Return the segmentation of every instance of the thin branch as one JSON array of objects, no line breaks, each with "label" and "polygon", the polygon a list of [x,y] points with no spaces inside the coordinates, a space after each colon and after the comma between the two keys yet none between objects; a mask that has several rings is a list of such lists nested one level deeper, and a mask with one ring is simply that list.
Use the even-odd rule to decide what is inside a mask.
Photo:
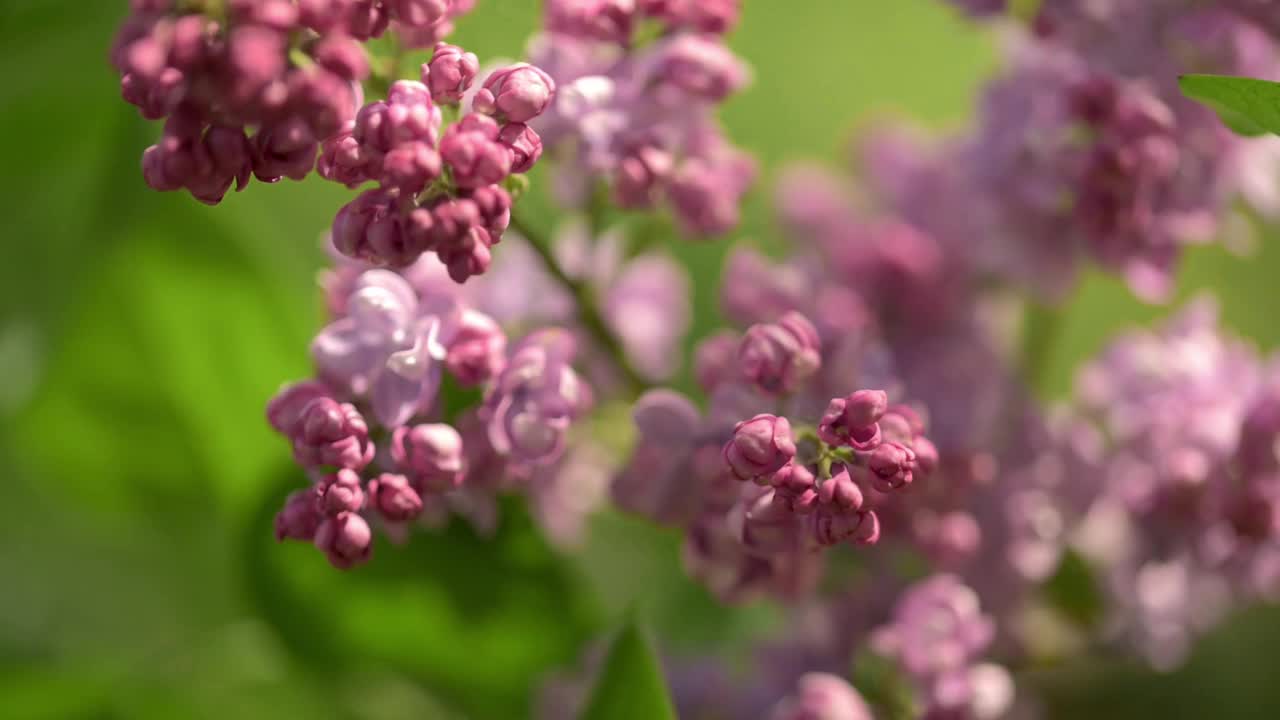
[{"label": "thin branch", "polygon": [[568,275],[553,256],[550,243],[513,213],[509,226],[526,239],[550,275],[570,293],[574,299],[579,322],[611,359],[620,372],[630,391],[636,395],[649,385],[629,361],[621,341],[609,326],[600,311],[595,294],[589,285]]}]

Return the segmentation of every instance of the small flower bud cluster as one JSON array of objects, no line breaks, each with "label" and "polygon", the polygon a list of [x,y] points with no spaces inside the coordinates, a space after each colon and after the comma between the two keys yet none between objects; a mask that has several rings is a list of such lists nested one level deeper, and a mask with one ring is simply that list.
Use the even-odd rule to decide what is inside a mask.
[{"label": "small flower bud cluster", "polygon": [[216,205],[234,183],[238,191],[253,177],[271,183],[286,177],[299,181],[312,170],[318,144],[336,133],[352,119],[369,66],[353,24],[334,18],[340,12],[332,6],[356,3],[279,0],[230,0],[225,3],[179,3],[162,0],[133,4],[134,10],[116,36],[111,59],[121,75],[122,95],[149,119],[166,119],[163,137],[143,154],[144,180],[158,191],[185,189],[202,202]]},{"label": "small flower bud cluster", "polygon": [[485,272],[491,263],[491,247],[499,242],[509,223],[512,198],[503,185],[510,174],[527,172],[542,153],[541,139],[525,122],[538,116],[554,98],[556,84],[538,68],[522,63],[493,72],[476,94],[472,111],[441,132],[442,115],[439,103],[457,105],[476,79],[479,60],[456,46],[439,43],[431,61],[422,66],[422,81],[395,81],[386,99],[363,106],[350,127],[325,143],[317,168],[322,176],[353,188],[371,180],[379,183],[340,210],[333,224],[334,245],[343,255],[373,264],[400,267],[410,265],[424,253],[435,252],[456,283]]},{"label": "small flower bud cluster", "polygon": [[763,490],[746,492],[747,502],[740,504],[742,542],[767,551],[769,539],[761,529],[785,525],[802,533],[804,543],[816,548],[834,545],[848,540],[856,544],[874,544],[880,537],[880,518],[873,508],[893,493],[911,485],[917,476],[926,477],[937,466],[937,451],[923,434],[924,428],[919,416],[907,406],[888,407],[886,393],[876,390],[862,390],[831,401],[814,439],[809,440],[806,454],[798,451],[788,419],[764,413],[738,423],[723,450],[724,461],[734,478],[760,486]]},{"label": "small flower bud cluster", "polygon": [[[668,208],[685,234],[698,237],[722,234],[737,225],[741,198],[756,175],[752,161],[727,143],[714,122],[714,107],[746,84],[747,70],[725,45],[721,36],[735,25],[739,10],[737,0],[724,2],[605,0],[556,0],[546,4],[546,36],[536,39],[530,55],[563,87],[550,112],[536,124],[548,147],[560,154],[561,186],[566,203],[580,205],[588,201],[598,181],[607,181],[616,204],[631,209]],[[662,37],[642,47],[632,43],[640,23],[655,22],[662,28]]]},{"label": "small flower bud cluster", "polygon": [[[478,461],[480,453],[491,453],[514,468],[554,463],[562,452],[569,424],[585,410],[591,394],[571,367],[575,347],[566,332],[548,329],[533,333],[508,352],[505,334],[494,320],[452,298],[421,290],[403,276],[385,269],[369,269],[342,285],[347,294],[335,319],[318,334],[310,348],[318,378],[285,387],[268,403],[267,420],[292,444],[294,459],[312,478],[312,486],[291,495],[276,520],[276,537],[314,542],[337,568],[349,568],[368,559],[372,540],[371,521],[398,535],[406,524],[426,518],[425,511],[458,501],[469,472],[484,472]],[[464,441],[464,435],[450,425],[431,421],[440,380],[445,369],[463,386],[484,386],[487,392],[478,416],[487,424],[487,438]]]},{"label": "small flower bud cluster", "polygon": [[993,641],[996,628],[993,619],[981,612],[977,594],[956,576],[943,574],[929,577],[907,588],[899,598],[893,610],[891,621],[872,633],[871,646],[875,652],[893,660],[915,689],[922,717],[947,717],[985,719],[1001,717],[1011,707],[1014,697],[1013,679],[1003,667],[980,660]]},{"label": "small flower bud cluster", "polygon": [[780,702],[772,711],[771,720],[873,720],[874,715],[870,707],[857,690],[841,677],[827,673],[808,673],[801,677],[798,683],[796,693]]}]

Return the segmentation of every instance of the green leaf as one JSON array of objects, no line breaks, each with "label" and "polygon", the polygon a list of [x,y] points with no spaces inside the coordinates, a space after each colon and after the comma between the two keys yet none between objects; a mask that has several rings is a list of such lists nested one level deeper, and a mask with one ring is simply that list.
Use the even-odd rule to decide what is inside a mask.
[{"label": "green leaf", "polygon": [[672,720],[676,717],[659,664],[646,636],[640,627],[633,621],[626,624],[614,642],[581,720]]},{"label": "green leaf", "polygon": [[1241,135],[1255,136],[1267,133],[1280,134],[1280,83],[1251,78],[1193,74],[1181,76],[1178,81],[1183,94],[1214,109],[1228,128]]}]

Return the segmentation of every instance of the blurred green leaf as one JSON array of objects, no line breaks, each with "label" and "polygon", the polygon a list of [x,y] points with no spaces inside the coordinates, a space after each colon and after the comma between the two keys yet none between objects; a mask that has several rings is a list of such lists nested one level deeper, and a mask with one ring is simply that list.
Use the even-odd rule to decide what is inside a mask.
[{"label": "blurred green leaf", "polygon": [[580,720],[675,720],[675,715],[660,665],[644,632],[633,619],[624,626],[613,643],[585,710]]},{"label": "blurred green leaf", "polygon": [[1252,136],[1269,133],[1280,134],[1280,83],[1251,78],[1196,74],[1190,74],[1179,77],[1179,85],[1184,95],[1211,107],[1218,113],[1224,124],[1238,134]]}]

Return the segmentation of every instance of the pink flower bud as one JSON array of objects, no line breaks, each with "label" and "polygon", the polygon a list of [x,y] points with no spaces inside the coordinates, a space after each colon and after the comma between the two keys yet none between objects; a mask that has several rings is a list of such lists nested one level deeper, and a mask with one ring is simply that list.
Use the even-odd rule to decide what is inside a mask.
[{"label": "pink flower bud", "polygon": [[342,512],[357,512],[364,506],[364,495],[359,475],[355,471],[345,468],[332,475],[325,476],[317,486],[320,493],[319,508],[325,515],[332,516]]},{"label": "pink flower bud", "polygon": [[382,166],[381,180],[385,186],[395,187],[408,194],[417,194],[440,175],[442,167],[441,156],[435,149],[423,142],[412,142],[402,144],[388,152],[383,159]]},{"label": "pink flower bud", "polygon": [[437,248],[437,255],[446,266],[449,277],[459,284],[464,283],[471,277],[485,273],[491,264],[491,237],[487,231],[481,228],[473,227],[468,234],[452,246]]},{"label": "pink flower bud", "polygon": [[473,112],[448,129],[440,145],[441,156],[452,170],[454,179],[460,188],[474,188],[501,182],[511,171],[514,155],[513,151],[499,141],[499,126],[493,119]]},{"label": "pink flower bud", "polygon": [[683,34],[670,39],[663,49],[657,63],[657,71],[660,81],[697,99],[708,102],[720,102],[747,83],[747,69],[724,43],[716,39],[696,34]]},{"label": "pink flower bud", "polygon": [[727,330],[712,335],[703,340],[696,348],[694,358],[694,375],[702,389],[709,393],[724,380],[732,377],[736,369],[737,351],[741,338],[736,332]]},{"label": "pink flower bud", "polygon": [[372,541],[372,532],[364,518],[354,512],[342,512],[323,521],[315,533],[314,545],[325,553],[330,563],[338,569],[348,569],[364,562],[369,558]]},{"label": "pink flower bud", "polygon": [[911,448],[896,442],[886,441],[873,450],[868,459],[867,466],[871,473],[872,485],[881,492],[887,492],[899,489],[911,483],[915,466],[915,455]]},{"label": "pink flower bud", "polygon": [[493,318],[477,311],[467,309],[462,311],[452,328],[447,343],[446,367],[464,385],[478,385],[495,377],[505,364],[507,340],[501,328]]},{"label": "pink flower bud", "polygon": [[851,478],[847,469],[842,467],[831,478],[823,482],[818,489],[818,498],[821,503],[841,511],[855,511],[861,508],[863,501],[863,496],[861,491]]},{"label": "pink flower bud", "polygon": [[733,436],[723,448],[723,457],[734,476],[743,481],[765,481],[795,457],[796,449],[791,433],[790,424],[786,418],[767,414],[759,414],[747,421],[739,422],[735,428]]},{"label": "pink flower bud", "polygon": [[917,436],[913,442],[911,448],[915,455],[915,474],[925,479],[935,471],[939,462],[938,450],[931,440],[923,436]]},{"label": "pink flower bud", "polygon": [[783,701],[772,711],[771,720],[873,720],[874,716],[869,706],[857,691],[845,680],[835,675],[824,673],[808,673],[800,678],[797,694]]},{"label": "pink flower bud", "polygon": [[804,526],[799,516],[792,512],[789,501],[773,490],[766,490],[756,496],[742,499],[731,511],[727,520],[730,530],[743,546],[752,552],[767,555],[795,550],[803,544]]},{"label": "pink flower bud", "polygon": [[555,94],[556,83],[548,74],[539,68],[526,63],[519,63],[492,73],[473,101],[473,106],[477,112],[497,116],[505,122],[516,122],[525,123],[540,115],[550,106]]},{"label": "pink flower bud", "polygon": [[477,56],[473,53],[466,52],[460,47],[441,42],[436,45],[432,59],[422,66],[422,82],[428,86],[434,100],[439,103],[456,104],[470,87],[479,70],[479,62]]},{"label": "pink flower bud", "polygon": [[388,521],[396,523],[406,522],[415,518],[422,512],[424,505],[421,496],[410,484],[408,479],[403,475],[384,473],[369,483],[369,493],[372,507]]},{"label": "pink flower bud", "polygon": [[862,426],[848,426],[847,413],[848,398],[836,398],[831,400],[819,423],[817,431],[820,438],[829,445],[838,446],[848,446],[860,451],[869,451],[881,443],[881,432],[878,423]]},{"label": "pink flower bud", "polygon": [[509,123],[501,128],[498,140],[512,151],[513,159],[511,173],[524,173],[529,171],[540,157],[543,151],[543,146],[540,136],[530,127],[522,123]]},{"label": "pink flower bud", "polygon": [[636,0],[549,0],[545,6],[545,25],[548,31],[576,37],[625,45],[629,43],[635,20]]},{"label": "pink flower bud", "polygon": [[305,467],[330,466],[360,470],[372,460],[375,448],[368,438],[368,428],[363,418],[353,405],[339,402],[329,397],[317,397],[304,407],[292,429],[295,460]]},{"label": "pink flower bud", "polygon": [[363,46],[352,38],[338,35],[330,35],[324,37],[317,43],[312,51],[312,56],[317,64],[347,82],[357,82],[366,78],[369,72],[369,64]]},{"label": "pink flower bud", "polygon": [[670,173],[674,165],[674,159],[669,152],[651,145],[644,145],[622,157],[613,179],[613,197],[620,206],[630,209],[644,209],[652,207],[657,199],[659,185]]},{"label": "pink flower bud", "polygon": [[451,490],[459,486],[462,480],[463,464],[463,444],[461,436],[453,427],[445,424],[421,424],[411,428],[405,427],[398,428],[392,437],[391,454],[399,469],[411,476],[415,481],[428,490],[437,491]]},{"label": "pink flower bud", "polygon": [[816,512],[808,516],[813,540],[820,546],[830,546],[846,541],[861,545],[869,545],[878,542],[880,531],[878,515],[873,510],[863,510],[852,512],[844,512],[820,507]]},{"label": "pink flower bud", "polygon": [[268,422],[276,431],[286,435],[293,436],[294,428],[306,406],[314,399],[330,396],[330,391],[322,383],[315,381],[305,381],[286,385],[269,401],[266,412]]},{"label": "pink flower bud", "polygon": [[395,20],[411,28],[422,28],[432,26],[446,19],[451,8],[452,0],[383,0]]},{"label": "pink flower bud", "polygon": [[764,392],[776,395],[789,393],[817,370],[821,362],[819,352],[820,344],[816,329],[800,314],[790,311],[776,323],[757,324],[748,329],[739,346],[738,359],[743,376]]},{"label": "pink flower bud", "polygon": [[881,390],[858,390],[851,394],[845,399],[844,419],[847,427],[863,427],[871,425],[879,421],[886,411],[888,401],[887,394]]},{"label": "pink flower bud", "polygon": [[320,495],[318,487],[312,487],[290,493],[284,506],[275,518],[274,524],[277,541],[289,539],[311,542],[315,537],[317,529],[324,518],[320,511]]}]

